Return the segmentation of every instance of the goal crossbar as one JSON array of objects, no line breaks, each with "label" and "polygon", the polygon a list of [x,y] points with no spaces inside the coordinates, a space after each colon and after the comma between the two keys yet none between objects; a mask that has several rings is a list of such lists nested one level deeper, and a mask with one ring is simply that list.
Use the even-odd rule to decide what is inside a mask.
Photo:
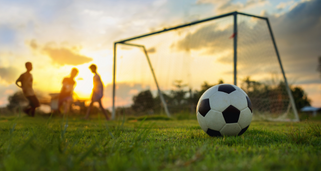
[{"label": "goal crossbar", "polygon": [[267,20],[269,18],[254,15],[243,13],[235,11],[235,12],[228,13],[217,16],[212,17],[196,21],[185,24],[180,25],[168,28],[164,28],[163,30],[156,31],[154,32],[141,35],[125,39],[118,41],[114,42],[117,44],[118,43],[124,43],[128,41],[130,41],[141,38],[157,34],[170,31],[173,30],[185,27],[197,24],[209,21],[221,18],[234,15],[238,15],[238,14],[261,19]]}]

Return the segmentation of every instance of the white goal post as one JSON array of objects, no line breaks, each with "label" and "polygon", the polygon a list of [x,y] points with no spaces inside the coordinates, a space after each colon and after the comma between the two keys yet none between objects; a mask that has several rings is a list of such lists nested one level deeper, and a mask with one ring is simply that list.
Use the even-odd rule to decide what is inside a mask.
[{"label": "white goal post", "polygon": [[[260,54],[263,50],[266,44],[269,44],[269,50],[264,50],[270,54],[268,55],[264,54],[261,56],[269,56],[267,58],[272,58],[273,55],[278,64],[279,68],[278,72],[281,78],[277,86],[269,86],[274,88],[269,88],[265,83],[265,89],[269,89],[269,99],[264,102],[266,106],[270,106],[274,108],[271,101],[272,93],[280,99],[281,106],[287,106],[282,108],[282,112],[287,112],[291,106],[294,115],[289,121],[299,121],[299,119],[295,104],[285,73],[270,23],[268,18],[234,11],[236,12],[233,12],[181,25],[149,33],[114,42],[113,74],[112,97],[112,119],[115,119],[116,115],[116,105],[117,78],[117,71],[119,67],[117,67],[118,52],[119,50],[118,46],[139,48],[143,50],[142,56],[144,56],[153,79],[154,85],[156,85],[157,93],[167,116],[171,116],[167,103],[163,95],[164,91],[160,85],[158,84],[165,80],[163,79],[159,82],[158,78],[160,74],[155,73],[153,66],[156,64],[155,60],[151,62],[149,53],[155,53],[155,48],[144,41],[140,43],[138,40],[149,38],[148,41],[155,41],[152,37],[157,35],[166,34],[174,31],[178,35],[184,34],[184,38],[194,38],[199,35],[195,40],[189,40],[189,42],[184,44],[184,46],[188,46],[187,50],[183,53],[188,54],[199,52],[198,54],[204,54],[205,52],[191,42],[205,42],[202,38],[215,37],[219,34],[214,34],[213,28],[205,37],[200,36],[202,31],[197,31],[209,26],[197,26],[199,25],[227,18],[228,20],[233,19],[232,24],[224,24],[225,26],[219,26],[215,23],[211,25],[215,27],[216,32],[219,32],[221,35],[226,33],[227,28],[231,28],[232,33],[231,40],[223,40],[228,42],[233,41],[233,50],[226,51],[226,53],[233,53],[233,69],[232,73],[233,77],[231,84],[240,85],[238,76],[240,71],[244,71],[239,68],[238,62],[245,63],[245,56],[254,56]],[[244,30],[249,28],[253,30],[258,28],[256,27],[264,28],[265,33],[267,38],[263,40],[268,43],[261,43],[262,38],[258,38],[261,31],[255,32],[259,35],[252,36],[254,35],[245,31],[245,34],[240,33],[240,30],[244,31]],[[276,87],[280,87],[280,85],[285,85],[284,89],[288,96],[286,101],[282,94],[276,95],[275,91]],[[182,38],[177,39],[173,38],[172,42],[168,43],[170,48],[178,47],[178,42],[182,42]],[[263,26],[258,26],[257,21],[264,23]],[[169,40],[164,38],[159,40],[159,42],[163,42]],[[253,81],[253,83],[263,87],[261,83]],[[164,47],[159,43],[153,43],[160,47]],[[239,17],[243,17],[243,21],[238,21]],[[247,61],[252,62],[253,58],[246,59]],[[271,49],[274,49],[274,54],[271,55]],[[248,91],[253,91],[252,95],[255,94],[253,88]],[[189,29],[189,31],[180,31],[178,30]],[[259,43],[261,48],[255,48]],[[248,86],[251,84],[248,78]],[[162,56],[166,56],[170,59],[168,54]],[[197,66],[192,68],[203,67],[201,66]],[[261,110],[263,113],[267,110]],[[161,72],[159,68],[157,72]],[[266,72],[274,72],[270,70]],[[256,99],[254,96],[252,101]],[[248,36],[243,36],[248,33]],[[247,46],[247,41],[250,41]],[[132,71],[125,71],[129,73]],[[251,20],[257,20],[254,22]],[[177,52],[176,56],[179,56]],[[273,66],[277,66],[274,63]],[[141,72],[147,72],[145,70]],[[244,77],[245,74],[241,75]],[[125,66],[130,66],[129,64]],[[163,68],[166,70],[162,64]],[[251,50],[256,52],[249,51]]]}]

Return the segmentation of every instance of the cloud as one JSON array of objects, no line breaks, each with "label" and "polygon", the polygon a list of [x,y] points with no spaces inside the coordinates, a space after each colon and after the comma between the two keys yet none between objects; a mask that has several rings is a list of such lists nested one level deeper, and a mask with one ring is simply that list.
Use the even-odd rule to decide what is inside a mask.
[{"label": "cloud", "polygon": [[[137,95],[140,92],[149,89],[150,87],[142,85],[143,84],[134,84],[122,82],[120,82],[116,84],[116,106],[127,106],[131,105],[133,101],[132,100],[133,96]],[[108,97],[112,97],[112,95],[110,94],[108,94],[112,92],[112,84],[108,84],[105,88],[105,91],[103,92],[106,92],[105,96]],[[108,105],[110,105],[109,103]]]},{"label": "cloud", "polygon": [[[242,21],[238,26],[239,29],[237,53],[238,51],[237,68],[245,75],[259,74],[267,71],[272,72],[279,71],[278,63],[271,39],[268,30],[262,28],[267,25],[262,25],[262,21],[257,21],[253,24],[249,19],[249,22]],[[233,35],[233,24],[227,25],[225,29],[220,29],[220,23],[214,23],[201,28],[192,33],[189,34],[185,37],[172,45],[173,48],[180,51],[188,51],[193,50],[202,51],[204,55],[216,57],[218,62],[222,64],[228,64],[232,65],[233,61],[233,39],[231,39],[231,35]]]},{"label": "cloud", "polygon": [[[292,80],[296,80],[295,84],[308,83],[321,83],[317,71],[317,67],[318,57],[321,56],[321,12],[319,8],[321,5],[321,1],[304,1],[296,5],[292,10],[277,17],[269,15],[270,22],[275,36],[283,65],[288,76]],[[238,69],[244,74],[254,73],[259,74],[268,71],[280,71],[276,56],[265,20],[253,20],[249,22],[240,21],[238,28]],[[219,58],[217,62],[226,63],[232,63],[231,59],[233,51],[232,39],[228,39],[233,32],[232,24],[223,29],[219,29],[219,23],[205,26],[199,29],[173,44],[173,47],[182,51],[196,50],[203,51],[214,56],[226,51],[230,51]],[[254,68],[260,68],[255,71]],[[255,65],[257,67],[250,67]]]},{"label": "cloud", "polygon": [[18,76],[18,70],[16,68],[12,67],[0,67],[0,80],[6,81],[5,82],[10,84],[14,82],[16,82],[14,81],[18,78],[19,74]]},{"label": "cloud", "polygon": [[156,48],[154,47],[147,49],[147,52],[150,53],[155,53],[156,52]]},{"label": "cloud", "polygon": [[29,45],[32,49],[37,50],[38,49],[38,45],[34,39],[30,41]]},{"label": "cloud", "polygon": [[40,51],[41,53],[46,55],[51,58],[53,63],[55,64],[62,65],[78,65],[90,62],[93,60],[92,58],[79,54],[79,48],[75,47],[70,48],[66,47],[60,47],[55,43],[48,43],[45,45],[41,47],[42,46],[39,46],[35,40],[33,40],[29,42],[29,46],[34,50],[36,51]]},{"label": "cloud", "polygon": [[[310,78],[308,82],[320,83],[321,82],[318,76],[317,71],[318,57],[321,56],[321,19],[321,13],[320,9],[321,5],[321,1],[317,0],[307,1],[299,3],[290,11],[281,15],[277,17],[272,15],[269,15],[272,27],[273,27],[276,39],[279,46],[279,50],[282,57],[282,61],[286,67],[288,73],[291,73],[297,77],[303,82],[307,82],[307,77]],[[314,81],[312,81],[311,76],[315,77]],[[299,79],[297,83],[300,83]]]},{"label": "cloud", "polygon": [[61,65],[78,65],[90,62],[93,59],[83,55],[77,54],[78,52],[76,51],[75,53],[73,50],[63,47],[55,47],[47,44],[42,50],[46,54],[52,59],[54,63]]},{"label": "cloud", "polygon": [[219,53],[223,50],[227,49],[225,42],[222,42],[222,40],[232,41],[228,38],[233,34],[231,29],[232,27],[233,26],[229,26],[227,29],[221,30],[218,29],[218,24],[213,23],[215,24],[208,25],[199,29],[196,31],[192,33],[190,33],[183,39],[172,45],[172,48],[177,48],[175,49],[185,51],[194,50],[198,50],[205,49],[209,50],[206,52],[211,53]]},{"label": "cloud", "polygon": [[294,1],[290,1],[286,2],[281,2],[275,7],[280,10],[281,10],[286,8],[290,6],[293,6],[295,4]]},{"label": "cloud", "polygon": [[215,12],[216,10],[219,14],[221,13],[225,13],[235,11],[241,11],[247,9],[254,8],[258,6],[262,6],[268,3],[268,0],[248,0],[244,3],[237,2],[233,2],[233,0],[223,0],[225,1],[219,0],[199,0],[195,3],[200,4],[211,4],[215,5]]},{"label": "cloud", "polygon": [[271,15],[269,17],[273,26],[274,25],[280,37],[289,42],[294,42],[292,43],[301,42],[306,42],[306,40],[310,41],[313,40],[308,44],[315,43],[321,43],[320,38],[321,34],[320,30],[321,26],[321,19],[320,21],[321,13],[320,7],[321,5],[321,1],[315,0],[312,1],[308,1],[300,3],[296,6],[290,11],[278,17]]}]

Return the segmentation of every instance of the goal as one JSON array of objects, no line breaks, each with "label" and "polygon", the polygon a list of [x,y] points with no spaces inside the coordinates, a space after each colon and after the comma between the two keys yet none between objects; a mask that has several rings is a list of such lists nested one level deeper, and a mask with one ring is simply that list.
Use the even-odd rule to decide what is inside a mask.
[{"label": "goal", "polygon": [[233,12],[185,24],[118,41],[114,43],[113,87],[112,106],[112,119],[119,113],[144,115],[149,114],[165,114],[169,117],[174,114],[184,114],[195,113],[196,104],[202,92],[211,86],[220,83],[229,83],[241,87],[249,96],[252,102],[252,106],[255,119],[299,121],[294,101],[287,80],[268,18],[237,12]]}]

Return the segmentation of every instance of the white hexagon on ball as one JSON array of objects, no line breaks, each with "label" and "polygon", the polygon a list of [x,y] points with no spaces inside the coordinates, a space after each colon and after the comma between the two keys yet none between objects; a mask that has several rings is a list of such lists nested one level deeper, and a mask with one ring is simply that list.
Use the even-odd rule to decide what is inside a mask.
[{"label": "white hexagon on ball", "polygon": [[249,98],[245,92],[237,86],[229,84],[220,84],[210,88],[206,91],[202,95],[198,102],[196,110],[198,122],[204,132],[211,136],[233,136],[242,135],[248,128],[251,122],[252,118],[252,106]]},{"label": "white hexagon on ball", "polygon": [[250,109],[249,108],[245,108],[245,109],[241,111],[238,123],[242,129],[250,125],[252,118],[252,113]]},{"label": "white hexagon on ball", "polygon": [[239,132],[240,134],[241,128],[238,123],[231,123],[229,124],[225,124],[223,128],[220,131],[221,134],[224,135],[229,136],[233,136],[238,135]]},{"label": "white hexagon on ball", "polygon": [[206,124],[208,128],[219,131],[225,124],[225,121],[223,117],[222,113],[214,110],[210,110],[206,115],[205,118]]},{"label": "white hexagon on ball", "polygon": [[[237,90],[229,94],[229,97],[231,105],[232,105],[238,109],[241,110],[245,109],[247,107],[247,103],[246,96],[244,96],[244,93],[238,89],[235,89]],[[243,101],[242,99],[243,97]]]},{"label": "white hexagon on ball", "polygon": [[214,110],[222,112],[225,109],[230,105],[230,98],[227,93],[221,92],[214,92],[212,96],[209,97],[210,101],[209,100],[211,109],[215,109]]}]

